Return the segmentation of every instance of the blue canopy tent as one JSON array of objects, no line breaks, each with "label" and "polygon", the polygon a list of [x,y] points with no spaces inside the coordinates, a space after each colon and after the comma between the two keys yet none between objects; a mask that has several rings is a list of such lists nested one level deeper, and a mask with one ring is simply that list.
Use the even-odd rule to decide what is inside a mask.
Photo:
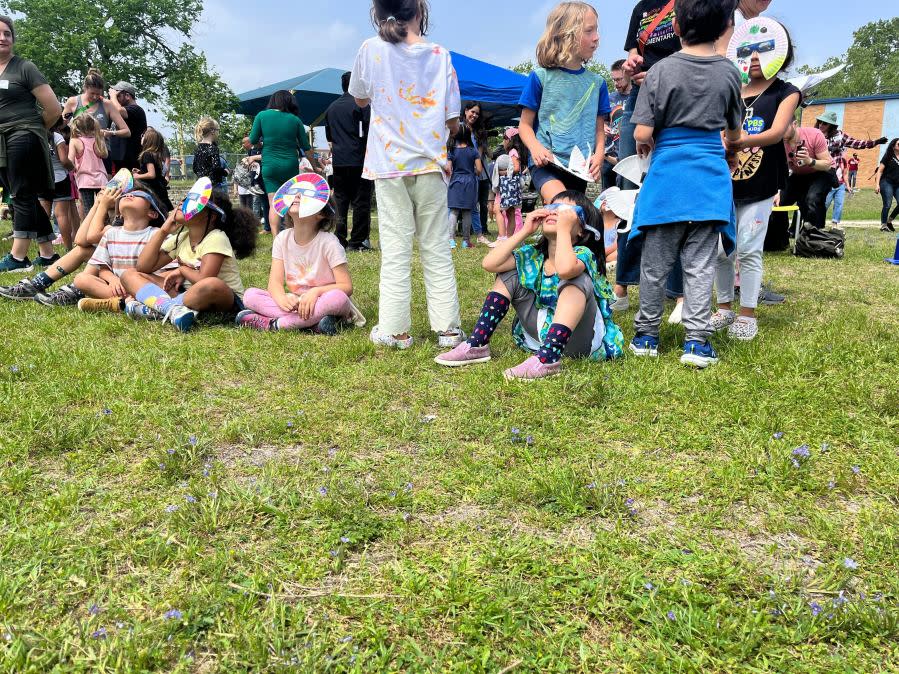
[{"label": "blue canopy tent", "polygon": [[[524,75],[453,52],[451,57],[456,70],[463,100],[475,100],[482,103],[482,109],[491,115],[493,126],[507,125],[519,117],[517,104],[527,79]],[[308,124],[314,126],[318,125],[329,105],[342,94],[341,77],[344,71],[332,68],[327,68],[250,91],[239,95],[239,112],[248,115],[254,115],[266,108],[269,98],[274,92],[282,89],[293,91],[303,120]]]}]

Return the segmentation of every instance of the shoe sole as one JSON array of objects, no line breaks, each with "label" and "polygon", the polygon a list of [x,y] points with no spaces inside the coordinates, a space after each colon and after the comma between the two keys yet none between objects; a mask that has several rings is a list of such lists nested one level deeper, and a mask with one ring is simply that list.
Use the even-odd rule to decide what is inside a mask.
[{"label": "shoe sole", "polygon": [[434,358],[435,363],[443,366],[455,368],[463,367],[468,365],[479,364],[488,362],[493,358],[490,356],[462,361],[456,361],[442,360],[439,356]]},{"label": "shoe sole", "polygon": [[693,354],[683,354],[680,359],[681,364],[698,369],[705,369],[710,366],[718,363],[720,359],[697,356]]},{"label": "shoe sole", "polygon": [[561,371],[557,372],[540,377],[520,377],[513,375],[511,375],[504,371],[503,376],[506,382],[511,382],[515,381],[520,382],[530,383],[555,377],[561,375]]},{"label": "shoe sole", "polygon": [[79,311],[87,313],[122,313],[120,306],[116,304],[115,309],[110,305],[93,304],[94,300],[91,298],[83,298],[78,301],[77,306]]},{"label": "shoe sole", "polygon": [[631,343],[628,348],[635,356],[640,357],[647,357],[658,358],[659,354],[657,348],[642,348],[636,347]]},{"label": "shoe sole", "polygon": [[26,267],[11,269],[0,270],[0,273],[28,273],[34,270],[34,265],[30,265]]}]

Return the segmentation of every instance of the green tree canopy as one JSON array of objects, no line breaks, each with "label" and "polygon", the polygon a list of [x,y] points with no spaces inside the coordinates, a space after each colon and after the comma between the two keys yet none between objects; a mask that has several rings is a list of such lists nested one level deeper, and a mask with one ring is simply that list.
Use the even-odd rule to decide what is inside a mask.
[{"label": "green tree canopy", "polygon": [[125,79],[136,86],[142,98],[152,101],[158,98],[160,83],[182,67],[179,44],[190,35],[192,20],[202,12],[202,0],[117,0],[110,2],[95,0],[0,0],[0,9],[16,19],[16,53],[34,62],[49,81],[58,96],[69,96],[80,92],[83,78],[89,67],[98,67],[109,84]]},{"label": "green tree canopy", "polygon": [[820,68],[813,69],[805,66],[799,69],[801,73],[808,74],[825,70],[846,63],[846,68],[837,75],[817,87],[817,98],[854,97],[893,93],[899,93],[899,17],[868,23],[854,32],[852,44],[846,53],[838,57],[832,57]]}]

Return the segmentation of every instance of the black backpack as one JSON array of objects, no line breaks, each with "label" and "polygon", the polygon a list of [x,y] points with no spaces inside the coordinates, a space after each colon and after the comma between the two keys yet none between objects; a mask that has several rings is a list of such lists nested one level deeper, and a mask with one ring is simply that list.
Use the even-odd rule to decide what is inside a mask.
[{"label": "black backpack", "polygon": [[827,230],[814,228],[810,223],[801,223],[796,238],[794,252],[795,256],[810,258],[835,258],[840,259],[844,257],[845,233],[841,230],[835,229]]}]

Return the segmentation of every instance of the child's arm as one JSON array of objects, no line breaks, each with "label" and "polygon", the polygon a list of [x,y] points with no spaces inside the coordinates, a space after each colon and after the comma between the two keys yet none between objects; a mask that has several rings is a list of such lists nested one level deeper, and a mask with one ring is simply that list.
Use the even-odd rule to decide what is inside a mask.
[{"label": "child's arm", "polygon": [[[174,209],[163,224],[161,228],[154,233],[147,242],[140,254],[135,267],[137,271],[144,273],[153,273],[173,261],[168,253],[162,251],[161,248],[166,238],[177,229],[175,222],[176,209]],[[177,270],[168,276],[177,275]]]},{"label": "child's arm", "polygon": [[645,158],[654,148],[653,127],[638,124],[635,128],[634,135],[636,143],[638,157]]},{"label": "child's arm", "polygon": [[74,165],[76,161],[77,157],[81,155],[83,151],[83,144],[78,138],[73,138],[69,146],[69,150],[68,154],[70,162]]},{"label": "child's arm", "polygon": [[300,298],[297,311],[301,319],[308,319],[314,311],[317,300],[325,293],[332,290],[339,290],[343,292],[348,296],[352,295],[353,287],[349,270],[348,264],[344,263],[331,268],[335,278],[335,283],[323,286],[311,288]]},{"label": "child's arm", "polygon": [[67,171],[71,171],[75,169],[74,163],[69,159],[69,151],[66,143],[63,142],[56,146],[57,156],[61,164]]},{"label": "child's arm", "polygon": [[584,272],[586,268],[584,264],[575,254],[572,243],[573,233],[580,225],[577,213],[572,209],[562,209],[558,211],[556,246],[554,261],[556,272],[560,279],[566,280],[575,278]]},{"label": "child's arm", "polygon": [[591,175],[597,183],[601,181],[603,164],[605,157],[606,136],[605,132],[606,116],[602,115],[597,117],[595,143],[595,150],[590,159],[589,169]]},{"label": "child's arm", "polygon": [[268,292],[282,310],[288,312],[295,311],[299,302],[299,298],[291,292],[288,296],[284,289],[286,275],[283,260],[273,258],[270,273],[268,285]]},{"label": "child's arm", "polygon": [[535,135],[534,124],[536,120],[537,112],[528,108],[523,108],[520,121],[519,130],[519,134],[528,149],[535,164],[540,167],[553,163],[554,159],[553,153],[542,145]]},{"label": "child's arm", "polygon": [[489,273],[497,274],[515,269],[515,261],[512,253],[517,248],[528,238],[534,234],[548,213],[545,209],[539,209],[528,214],[520,230],[514,233],[505,240],[497,243],[496,247],[489,252],[482,262],[483,269]]},{"label": "child's arm", "polygon": [[179,270],[183,278],[192,284],[194,284],[206,278],[217,278],[220,272],[226,256],[219,253],[206,253],[200,260],[200,267],[198,270],[184,264],[180,265]]},{"label": "child's arm", "polygon": [[151,161],[152,162],[147,162],[145,166],[146,170],[140,169],[133,173],[134,177],[139,179],[150,180],[155,179],[157,175],[155,163]]},{"label": "child's arm", "polygon": [[484,168],[482,160],[478,157],[475,162],[475,166],[477,174],[480,175],[484,172]]},{"label": "child's arm", "polygon": [[99,192],[96,202],[96,207],[91,212],[81,227],[87,229],[87,243],[93,246],[97,246],[105,231],[107,226],[106,222],[108,213],[114,209],[116,199],[121,196],[122,190],[117,188],[111,190],[107,188]]}]

